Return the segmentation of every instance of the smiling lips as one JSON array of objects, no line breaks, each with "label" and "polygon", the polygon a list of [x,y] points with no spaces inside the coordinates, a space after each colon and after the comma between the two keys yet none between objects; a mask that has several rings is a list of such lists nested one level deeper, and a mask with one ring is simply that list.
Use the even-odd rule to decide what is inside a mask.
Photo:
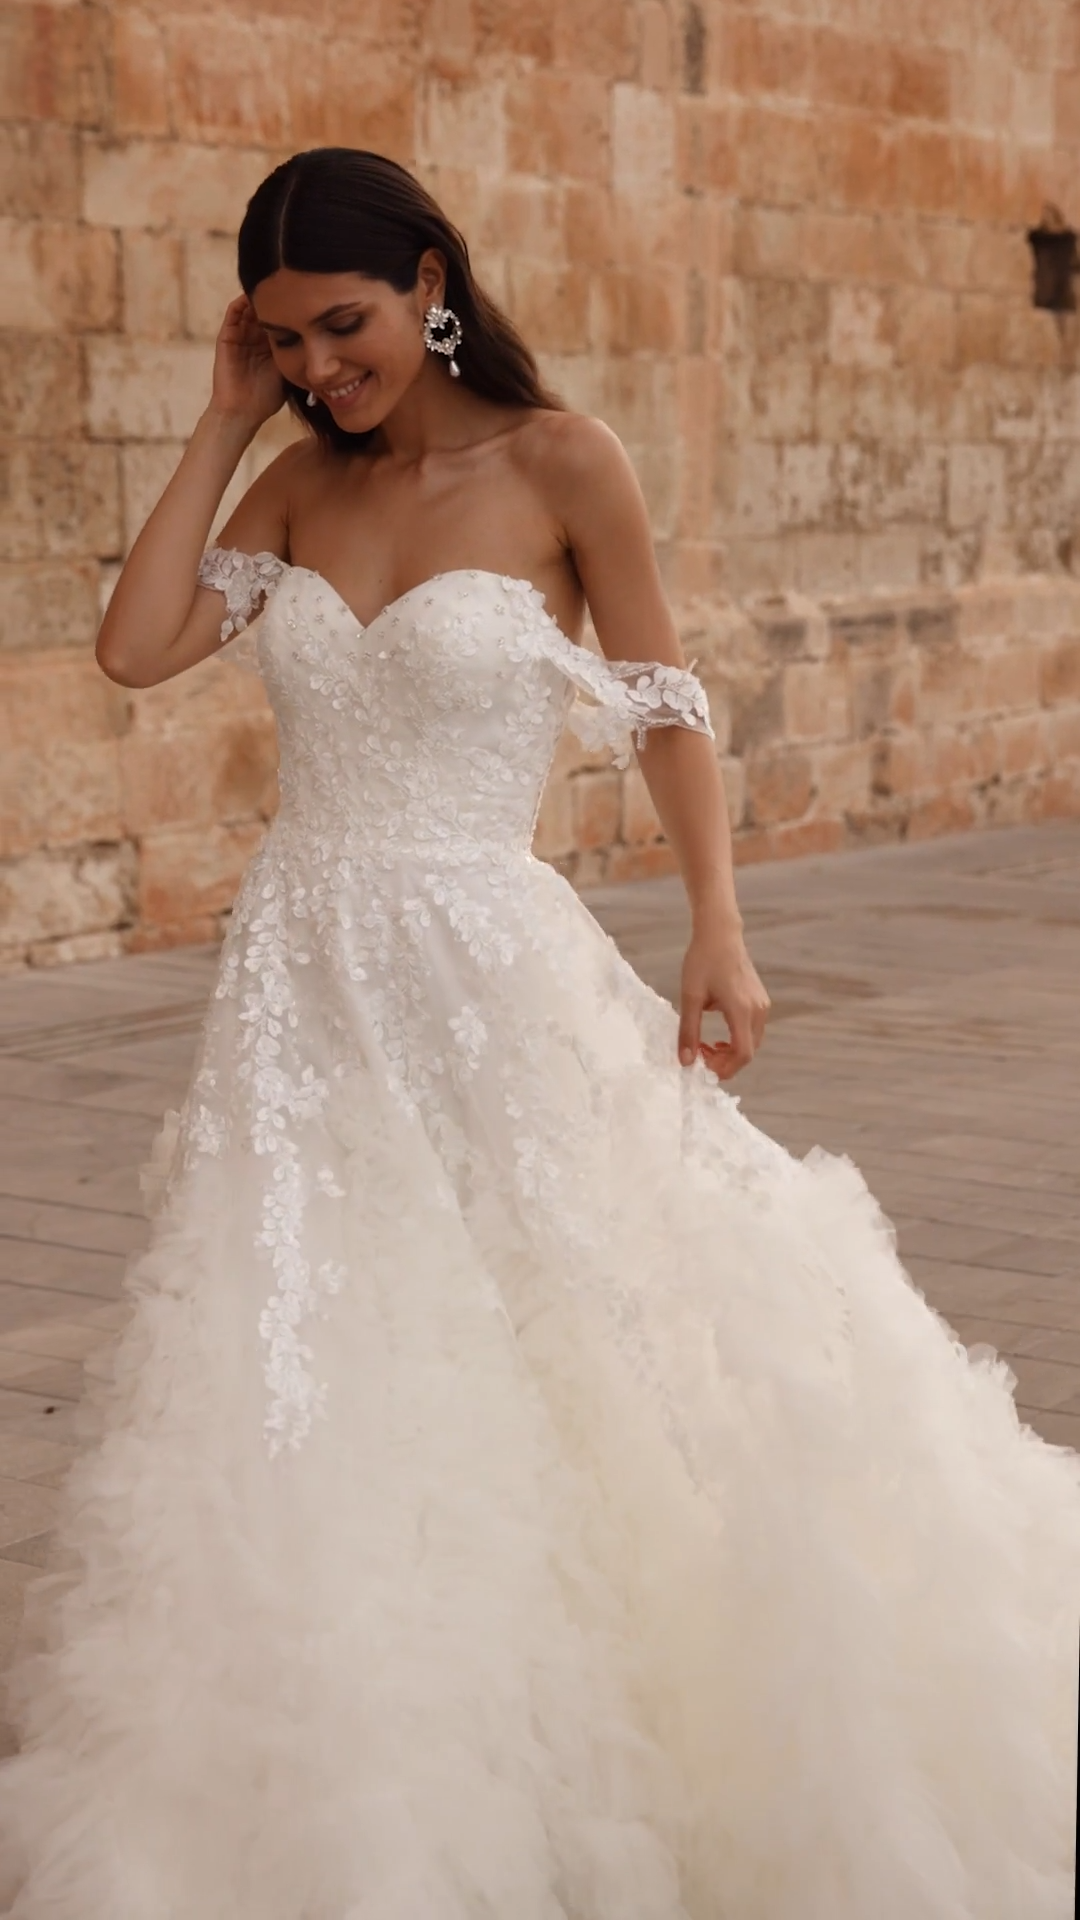
[{"label": "smiling lips", "polygon": [[332,405],[340,405],[349,401],[365,386],[370,375],[365,373],[341,388],[325,390],[325,398]]}]

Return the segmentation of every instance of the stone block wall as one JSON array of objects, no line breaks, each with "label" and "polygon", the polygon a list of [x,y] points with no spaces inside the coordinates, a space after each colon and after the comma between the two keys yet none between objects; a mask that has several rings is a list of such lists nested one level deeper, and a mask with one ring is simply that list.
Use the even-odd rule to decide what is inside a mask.
[{"label": "stone block wall", "polygon": [[[213,337],[234,284],[233,237],[245,197],[271,164],[305,144],[368,144],[415,166],[466,232],[484,279],[522,325],[570,403],[601,414],[621,433],[641,474],[676,615],[709,683],[742,855],[756,856],[1075,810],[1080,802],[1080,388],[1074,320],[1033,311],[1025,230],[1049,199],[1080,221],[1080,8],[1068,0],[598,0],[588,9],[505,0],[84,0],[10,0],[0,100],[0,417],[6,490],[0,576],[0,957],[14,965],[211,936],[273,800],[273,731],[257,684],[218,663],[144,696],[109,687],[90,654],[101,602],[205,399]],[[638,771],[620,775],[564,744],[541,819],[537,849],[580,882],[659,871],[668,864]],[[275,422],[244,464],[233,498],[290,430]]]}]

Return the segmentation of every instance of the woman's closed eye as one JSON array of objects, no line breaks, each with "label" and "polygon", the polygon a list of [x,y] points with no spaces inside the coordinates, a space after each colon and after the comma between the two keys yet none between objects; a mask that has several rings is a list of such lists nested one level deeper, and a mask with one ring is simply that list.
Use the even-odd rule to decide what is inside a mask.
[{"label": "woman's closed eye", "polygon": [[[300,336],[293,333],[286,334],[273,331],[267,328],[266,331],[271,345],[281,350],[289,350],[300,343]],[[361,316],[343,325],[327,326],[324,331],[335,337],[344,337],[358,332],[365,323],[366,316]]]}]

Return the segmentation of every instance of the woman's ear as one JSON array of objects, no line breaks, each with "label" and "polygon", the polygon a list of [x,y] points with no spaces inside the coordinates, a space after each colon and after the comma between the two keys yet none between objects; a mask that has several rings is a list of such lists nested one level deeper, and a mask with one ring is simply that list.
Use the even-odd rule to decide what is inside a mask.
[{"label": "woman's ear", "polygon": [[431,248],[425,251],[420,260],[417,275],[417,287],[424,309],[433,304],[444,305],[446,278],[446,258],[439,249]]}]

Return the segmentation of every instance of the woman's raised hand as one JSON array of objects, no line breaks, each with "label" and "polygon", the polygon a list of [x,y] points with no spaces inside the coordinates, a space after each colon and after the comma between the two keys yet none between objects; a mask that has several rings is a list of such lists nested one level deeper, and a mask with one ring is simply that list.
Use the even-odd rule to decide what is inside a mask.
[{"label": "woman's raised hand", "polygon": [[241,294],[229,302],[216,343],[211,404],[214,411],[257,429],[283,406],[286,395],[285,384],[274,363],[266,336],[255,320],[253,307],[246,295]]}]

